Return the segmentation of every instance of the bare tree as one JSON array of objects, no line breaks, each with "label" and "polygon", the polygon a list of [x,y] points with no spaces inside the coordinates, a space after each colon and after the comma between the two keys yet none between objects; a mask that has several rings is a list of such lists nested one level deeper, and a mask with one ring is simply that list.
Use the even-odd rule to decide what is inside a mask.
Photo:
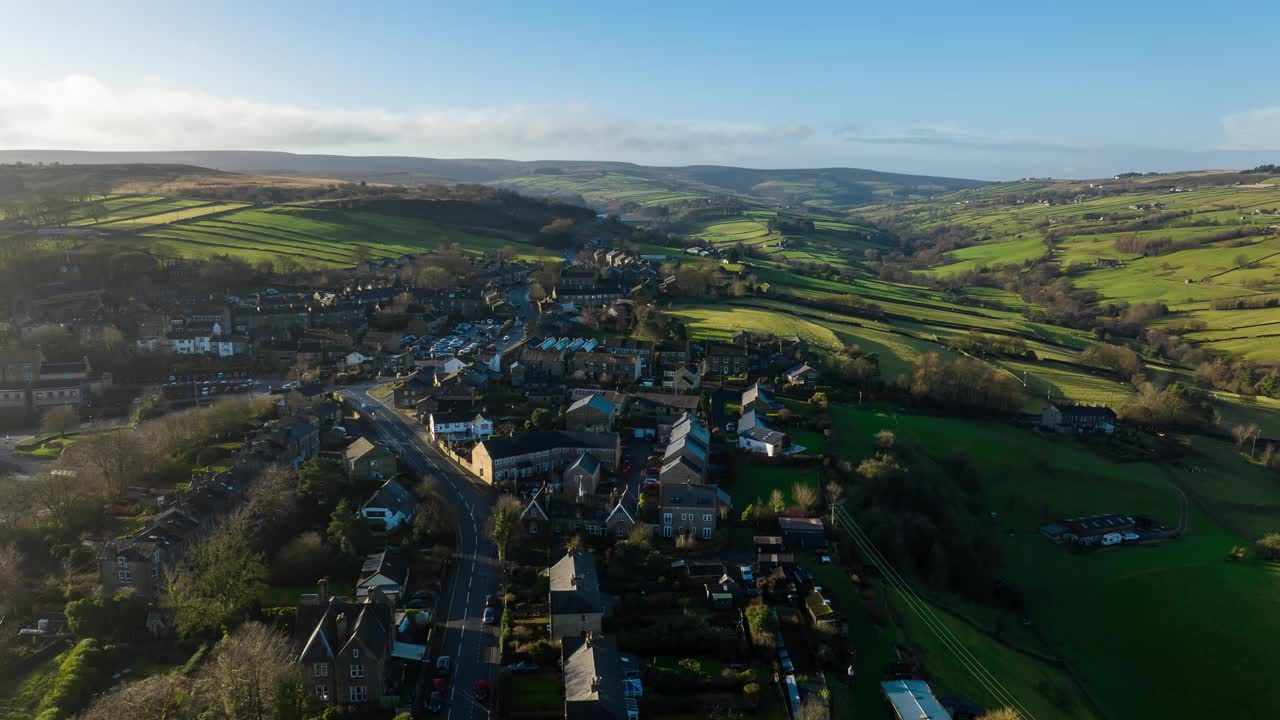
[{"label": "bare tree", "polygon": [[77,469],[83,474],[91,474],[101,483],[107,498],[116,499],[124,495],[130,482],[145,465],[146,454],[139,438],[132,433],[115,431],[82,439],[69,447],[63,454],[64,464]]},{"label": "bare tree", "polygon": [[78,411],[68,405],[59,405],[47,411],[41,421],[41,432],[50,435],[60,435],[75,429],[80,425],[80,417]]},{"label": "bare tree", "polygon": [[808,515],[812,513],[818,506],[819,496],[818,487],[802,481],[796,481],[791,488],[793,507],[803,514]]},{"label": "bare tree", "polygon": [[274,717],[274,708],[279,691],[298,672],[291,662],[291,648],[287,636],[259,623],[251,622],[244,625],[218,643],[211,659],[202,671],[196,683],[197,692],[206,700],[211,716],[228,720],[269,720]]},{"label": "bare tree", "polygon": [[167,673],[152,676],[123,686],[118,690],[101,695],[84,712],[77,716],[77,720],[118,720],[122,718],[133,720],[181,720],[195,717],[197,713],[188,696],[187,681],[179,675]]},{"label": "bare tree", "polygon": [[14,611],[25,604],[27,597],[27,584],[21,572],[24,557],[14,544],[0,545],[0,616]]},{"label": "bare tree", "polygon": [[768,506],[771,511],[776,515],[781,515],[786,509],[786,501],[783,492],[779,489],[774,489],[770,494]]}]

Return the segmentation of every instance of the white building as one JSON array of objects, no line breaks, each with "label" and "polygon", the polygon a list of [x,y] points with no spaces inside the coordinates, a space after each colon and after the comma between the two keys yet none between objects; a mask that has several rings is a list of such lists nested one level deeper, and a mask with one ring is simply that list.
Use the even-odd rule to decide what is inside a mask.
[{"label": "white building", "polygon": [[428,419],[428,427],[430,435],[435,439],[444,439],[452,441],[469,440],[484,440],[493,435],[493,424],[491,420],[484,418],[481,414],[468,412],[448,413],[438,413],[431,413]]}]

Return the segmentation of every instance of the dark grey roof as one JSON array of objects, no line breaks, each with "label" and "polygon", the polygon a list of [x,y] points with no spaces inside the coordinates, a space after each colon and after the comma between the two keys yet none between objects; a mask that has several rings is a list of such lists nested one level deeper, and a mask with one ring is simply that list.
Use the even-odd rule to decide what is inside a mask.
[{"label": "dark grey roof", "polygon": [[578,550],[567,554],[549,569],[550,591],[551,614],[577,614],[602,612],[602,605],[595,559],[593,555]]},{"label": "dark grey roof", "polygon": [[571,404],[565,412],[568,413],[578,411],[588,407],[606,415],[612,415],[615,409],[614,404],[602,396],[593,394],[580,398]]},{"label": "dark grey roof", "polygon": [[395,480],[393,479],[383,484],[362,507],[385,508],[389,510],[399,512],[405,515],[412,515],[417,503],[416,499],[412,493]]},{"label": "dark grey roof", "polygon": [[590,636],[585,638],[565,638],[562,642],[566,720],[625,720],[627,713],[622,667],[616,643],[610,637]]},{"label": "dark grey roof", "polygon": [[714,509],[717,505],[717,486],[692,484],[687,483],[682,485],[664,484],[660,492],[660,506],[667,507],[681,507]]},{"label": "dark grey roof", "polygon": [[492,458],[497,459],[522,455],[555,448],[616,449],[619,438],[616,433],[577,432],[553,430],[551,431],[535,431],[519,433],[509,437],[491,438],[480,443]]},{"label": "dark grey roof", "polygon": [[366,556],[360,574],[359,586],[363,586],[374,576],[380,574],[394,581],[403,586],[407,580],[408,571],[407,564],[399,552],[384,547],[384,550]]}]

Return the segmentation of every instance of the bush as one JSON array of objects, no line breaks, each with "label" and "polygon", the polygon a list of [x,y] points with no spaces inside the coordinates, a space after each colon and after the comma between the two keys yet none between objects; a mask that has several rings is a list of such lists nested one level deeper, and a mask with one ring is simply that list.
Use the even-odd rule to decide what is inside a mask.
[{"label": "bush", "polygon": [[52,685],[40,703],[38,720],[57,720],[79,711],[87,704],[104,679],[102,670],[105,663],[104,653],[96,640],[86,639],[80,641],[64,658],[60,664]]},{"label": "bush", "polygon": [[223,456],[223,449],[216,447],[210,446],[202,449],[195,455],[195,464],[199,466],[207,466],[216,464]]},{"label": "bush", "polygon": [[311,582],[324,575],[332,564],[332,551],[325,546],[319,532],[307,531],[290,540],[280,551],[273,564],[276,580],[285,583],[298,583]]}]

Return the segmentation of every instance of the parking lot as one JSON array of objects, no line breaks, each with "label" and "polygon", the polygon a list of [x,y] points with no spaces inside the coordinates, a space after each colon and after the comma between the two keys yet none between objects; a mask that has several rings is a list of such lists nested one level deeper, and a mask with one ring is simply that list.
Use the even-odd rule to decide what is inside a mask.
[{"label": "parking lot", "polygon": [[498,331],[503,325],[502,321],[491,318],[483,322],[471,323],[461,323],[453,328],[451,333],[439,337],[431,336],[416,337],[408,336],[402,339],[402,348],[413,349],[416,353],[432,358],[458,357],[464,360],[482,350],[494,351],[503,347],[518,335],[522,338],[522,330],[516,326],[506,333],[500,335]]}]

